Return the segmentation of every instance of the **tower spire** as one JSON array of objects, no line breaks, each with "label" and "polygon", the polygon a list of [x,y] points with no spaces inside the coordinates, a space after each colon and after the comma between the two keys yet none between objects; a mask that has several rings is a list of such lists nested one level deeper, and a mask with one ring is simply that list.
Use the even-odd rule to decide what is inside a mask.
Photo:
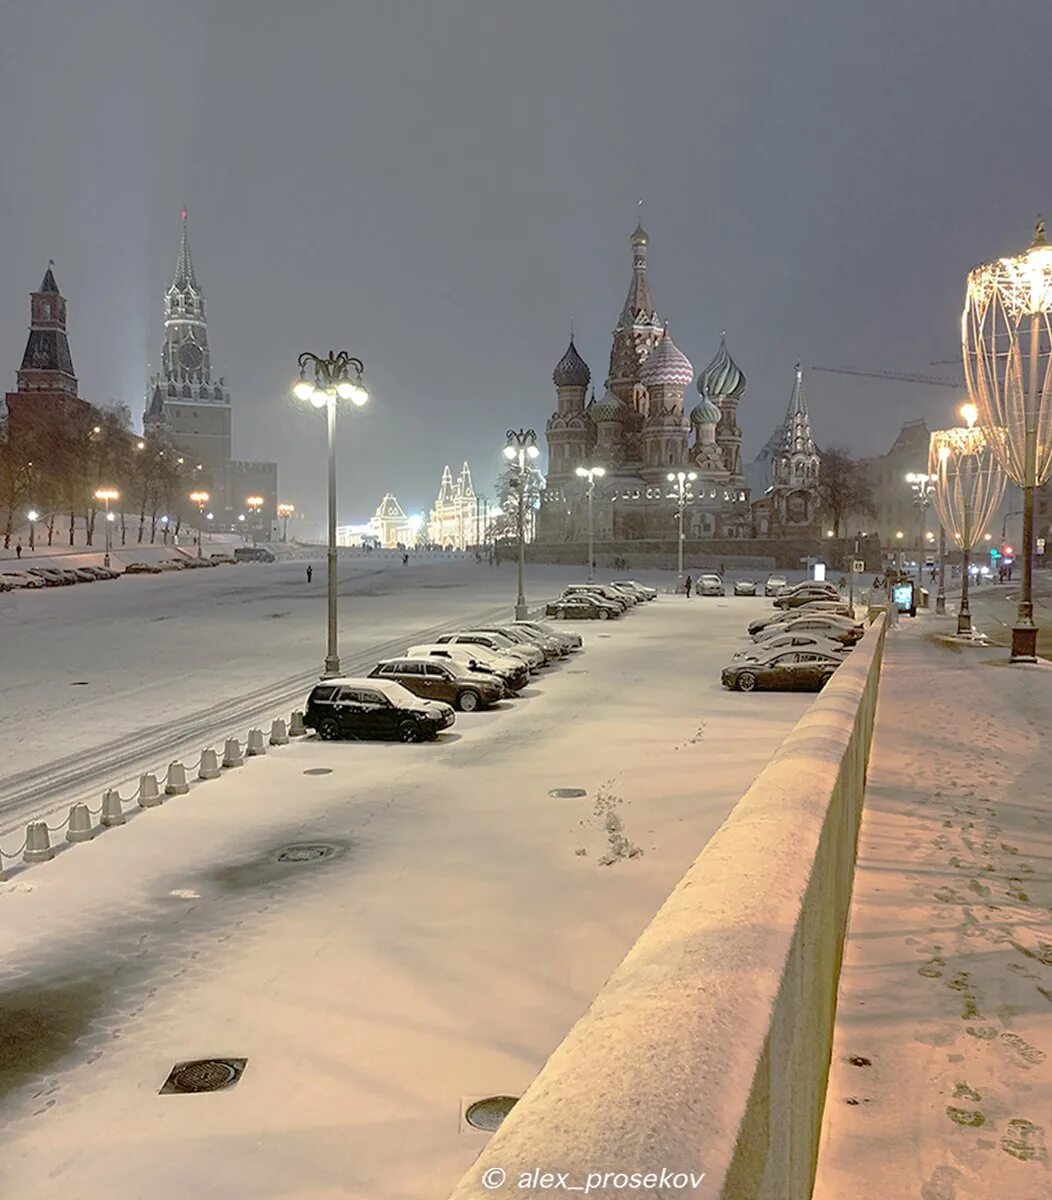
[{"label": "tower spire", "polygon": [[197,283],[190,252],[188,232],[188,211],[184,205],[181,211],[181,236],[179,256],[172,286],[180,290],[188,287],[197,291]]}]

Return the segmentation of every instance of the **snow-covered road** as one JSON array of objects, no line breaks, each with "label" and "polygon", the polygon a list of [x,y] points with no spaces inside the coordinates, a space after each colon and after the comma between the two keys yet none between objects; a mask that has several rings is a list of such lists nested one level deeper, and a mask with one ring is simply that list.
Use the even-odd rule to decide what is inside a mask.
[{"label": "snow-covered road", "polygon": [[[306,583],[304,560],[122,579],[70,588],[0,593],[0,836],[16,832],[31,818],[46,816],[85,798],[97,806],[102,787],[128,785],[141,771],[163,769],[171,758],[195,755],[203,746],[298,706],[321,668],[325,632],[325,574],[316,562],[313,583]],[[424,633],[512,603],[515,584],[513,569],[440,561],[403,566],[396,560],[341,561],[341,647],[346,668],[370,665],[383,655],[403,651]],[[532,599],[542,599],[581,573],[569,568],[531,571]]]},{"label": "snow-covered road", "polygon": [[[692,600],[664,596],[607,625],[584,625],[586,651],[545,673],[516,701],[459,720],[437,745],[293,743],[151,811],[0,886],[6,944],[1,962],[0,1190],[23,1200],[180,1200],[184,1197],[423,1200],[444,1196],[477,1154],[485,1135],[462,1128],[464,1099],[499,1093],[519,1095],[811,699],[805,695],[725,693],[718,672],[749,618],[767,606],[762,599]],[[158,1095],[174,1062],[204,1056],[247,1056],[248,1068],[236,1087],[213,1095]],[[331,857],[301,864],[278,861],[282,846],[304,842],[329,844]],[[434,621],[434,590],[398,599],[405,616]],[[491,597],[481,586],[453,594],[465,609]],[[291,583],[269,601],[272,611],[292,610]],[[257,638],[268,625],[260,598],[251,602]],[[559,788],[581,788],[581,797],[552,796]],[[370,628],[389,630],[378,611]]]}]

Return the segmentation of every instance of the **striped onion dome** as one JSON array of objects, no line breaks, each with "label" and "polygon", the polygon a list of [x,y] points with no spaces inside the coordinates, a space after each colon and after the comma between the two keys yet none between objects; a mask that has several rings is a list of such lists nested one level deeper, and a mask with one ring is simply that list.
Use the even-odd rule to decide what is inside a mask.
[{"label": "striped onion dome", "polygon": [[666,327],[662,337],[643,363],[640,372],[640,382],[647,388],[657,385],[677,385],[685,388],[693,379],[693,365],[674,343]]},{"label": "striped onion dome", "polygon": [[569,345],[567,350],[555,368],[553,374],[553,382],[557,388],[566,387],[587,387],[591,378],[589,367],[580,356],[571,337]]},{"label": "striped onion dome", "polygon": [[698,378],[697,389],[701,395],[711,397],[728,397],[738,400],[745,390],[747,381],[744,374],[730,356],[726,346],[725,335],[723,335],[717,353]]}]

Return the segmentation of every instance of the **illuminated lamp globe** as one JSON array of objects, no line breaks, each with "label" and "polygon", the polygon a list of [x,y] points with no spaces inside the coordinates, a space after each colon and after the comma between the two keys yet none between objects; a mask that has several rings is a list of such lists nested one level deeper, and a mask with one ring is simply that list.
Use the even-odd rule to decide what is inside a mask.
[{"label": "illuminated lamp globe", "polygon": [[517,453],[515,447],[508,445],[504,447],[503,453],[506,459],[510,461],[515,459]]},{"label": "illuminated lamp globe", "polygon": [[539,448],[535,445],[532,444],[527,447],[527,454],[529,458],[534,459],[538,458],[540,454]]},{"label": "illuminated lamp globe", "polygon": [[309,401],[313,399],[316,391],[315,385],[301,372],[300,377],[293,387],[293,393],[300,401]]}]

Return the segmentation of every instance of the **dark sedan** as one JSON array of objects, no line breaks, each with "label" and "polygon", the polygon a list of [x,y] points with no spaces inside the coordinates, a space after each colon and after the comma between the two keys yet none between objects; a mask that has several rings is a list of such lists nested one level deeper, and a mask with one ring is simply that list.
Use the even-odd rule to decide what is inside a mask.
[{"label": "dark sedan", "polygon": [[816,691],[821,689],[841,663],[839,658],[820,652],[794,651],[774,655],[760,662],[731,663],[723,670],[721,679],[724,687],[744,692],[760,690]]},{"label": "dark sedan", "polygon": [[592,598],[579,594],[566,596],[546,604],[546,615],[560,619],[595,619],[604,620],[621,617],[622,610],[597,598]]}]

